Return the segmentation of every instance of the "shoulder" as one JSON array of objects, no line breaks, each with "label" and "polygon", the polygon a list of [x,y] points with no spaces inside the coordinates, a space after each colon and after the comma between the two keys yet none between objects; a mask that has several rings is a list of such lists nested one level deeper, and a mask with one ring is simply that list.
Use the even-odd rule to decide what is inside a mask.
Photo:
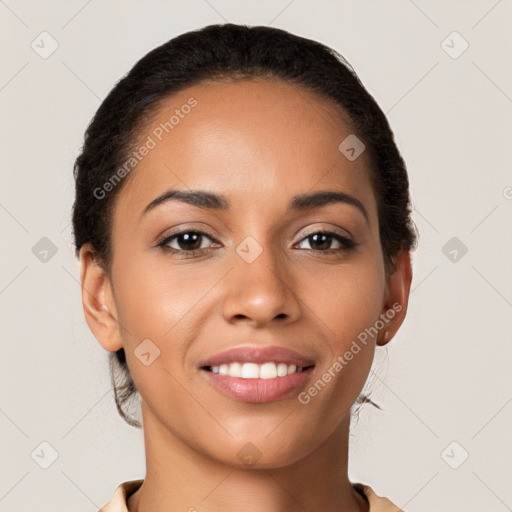
[{"label": "shoulder", "polygon": [[394,504],[388,499],[384,497],[377,495],[373,489],[368,485],[360,483],[354,483],[352,484],[355,489],[366,497],[370,505],[369,512],[404,512],[403,510]]},{"label": "shoulder", "polygon": [[138,480],[133,480],[124,482],[119,485],[116,489],[110,501],[105,505],[101,508],[99,512],[129,512],[127,506],[127,501],[128,497],[136,491],[143,483],[143,478]]},{"label": "shoulder", "polygon": [[[99,512],[129,512],[127,506],[127,499],[143,484],[143,479],[133,480],[121,483],[116,489],[110,501],[101,508]],[[360,483],[352,483],[353,487],[359,492],[367,498],[370,506],[370,512],[405,512],[388,499],[377,495],[370,486]]]}]

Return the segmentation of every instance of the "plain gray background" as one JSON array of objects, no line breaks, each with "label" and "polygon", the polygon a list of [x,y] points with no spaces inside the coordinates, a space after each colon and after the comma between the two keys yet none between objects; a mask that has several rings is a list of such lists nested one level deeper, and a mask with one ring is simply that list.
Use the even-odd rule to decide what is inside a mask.
[{"label": "plain gray background", "polygon": [[387,115],[408,168],[420,244],[413,257],[414,277],[407,320],[388,348],[377,348],[374,371],[368,384],[383,411],[366,406],[352,432],[350,474],[352,481],[362,481],[410,512],[455,511],[471,512],[512,510],[512,439],[511,333],[512,321],[512,181],[510,147],[512,130],[511,1],[310,1],[298,0],[237,2],[233,0],[155,1],[79,1],[45,2],[0,0],[2,65],[0,69],[1,151],[0,219],[3,245],[0,277],[1,335],[2,339],[0,413],[0,510],[66,510],[94,512],[108,501],[120,482],[145,476],[142,432],[126,425],[115,410],[107,365],[107,355],[92,336],[83,317],[79,283],[79,264],[74,255],[70,219],[74,190],[72,167],[89,120],[115,82],[145,53],[180,33],[214,23],[227,22],[275,26],[325,43],[343,53]]}]

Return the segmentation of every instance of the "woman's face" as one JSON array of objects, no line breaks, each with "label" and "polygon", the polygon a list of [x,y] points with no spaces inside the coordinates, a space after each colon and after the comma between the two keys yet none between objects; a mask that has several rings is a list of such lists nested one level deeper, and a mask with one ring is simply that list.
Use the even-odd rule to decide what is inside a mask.
[{"label": "woman's face", "polygon": [[[136,148],[147,146],[116,199],[113,219],[111,292],[106,299],[110,313],[121,325],[114,323],[105,347],[112,351],[124,346],[130,371],[141,396],[147,417],[199,452],[232,465],[245,465],[250,458],[262,467],[276,467],[294,462],[312,452],[339,429],[367,379],[377,339],[382,340],[385,330],[396,332],[398,315],[376,334],[370,329],[391,307],[394,296],[385,275],[379,236],[376,198],[370,182],[368,154],[355,144],[352,137],[339,150],[339,145],[352,133],[330,104],[300,87],[277,81],[246,81],[238,83],[211,83],[190,87],[163,102],[143,133]],[[310,368],[302,375],[289,368],[293,361],[286,352],[264,356],[291,375],[273,377],[274,366],[247,366],[242,372],[261,371],[270,378],[248,379],[217,374],[204,368],[205,362],[224,351],[235,348],[257,349],[277,346],[297,352]],[[215,197],[198,205],[177,196],[154,202],[173,189],[187,195],[198,191]],[[250,362],[257,354],[251,350],[227,356],[227,363]],[[320,192],[331,192],[330,200],[298,201]]]}]

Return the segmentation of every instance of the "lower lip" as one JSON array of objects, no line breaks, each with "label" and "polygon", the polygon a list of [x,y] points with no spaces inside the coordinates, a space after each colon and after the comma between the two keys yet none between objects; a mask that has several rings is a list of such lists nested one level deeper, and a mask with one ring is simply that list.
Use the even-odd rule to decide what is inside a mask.
[{"label": "lower lip", "polygon": [[290,394],[304,384],[311,374],[314,368],[313,366],[298,373],[297,372],[283,377],[278,377],[270,379],[249,379],[224,375],[201,369],[201,371],[212,384],[227,396],[239,401],[254,403],[265,403],[279,400]]}]

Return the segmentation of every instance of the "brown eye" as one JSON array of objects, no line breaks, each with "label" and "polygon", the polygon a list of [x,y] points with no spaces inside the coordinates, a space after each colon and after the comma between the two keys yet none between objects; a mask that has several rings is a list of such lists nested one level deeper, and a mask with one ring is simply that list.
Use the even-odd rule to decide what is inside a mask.
[{"label": "brown eye", "polygon": [[[326,231],[319,231],[314,233],[313,233],[304,238],[301,244],[305,241],[308,241],[311,250],[322,252],[335,252],[347,250],[355,247],[356,244],[351,240],[337,233]],[[337,247],[332,247],[333,242],[339,245]]]},{"label": "brown eye", "polygon": [[203,235],[199,233],[195,232],[188,232],[186,233],[181,233],[173,237],[175,238],[179,249],[187,251],[188,250],[195,250],[201,248],[201,243]]},{"label": "brown eye", "polygon": [[[198,231],[183,231],[179,233],[176,233],[165,238],[157,244],[160,247],[164,250],[173,253],[178,253],[186,256],[201,253],[212,245],[213,239],[205,233]],[[210,244],[203,245],[206,240],[210,240]]]}]

